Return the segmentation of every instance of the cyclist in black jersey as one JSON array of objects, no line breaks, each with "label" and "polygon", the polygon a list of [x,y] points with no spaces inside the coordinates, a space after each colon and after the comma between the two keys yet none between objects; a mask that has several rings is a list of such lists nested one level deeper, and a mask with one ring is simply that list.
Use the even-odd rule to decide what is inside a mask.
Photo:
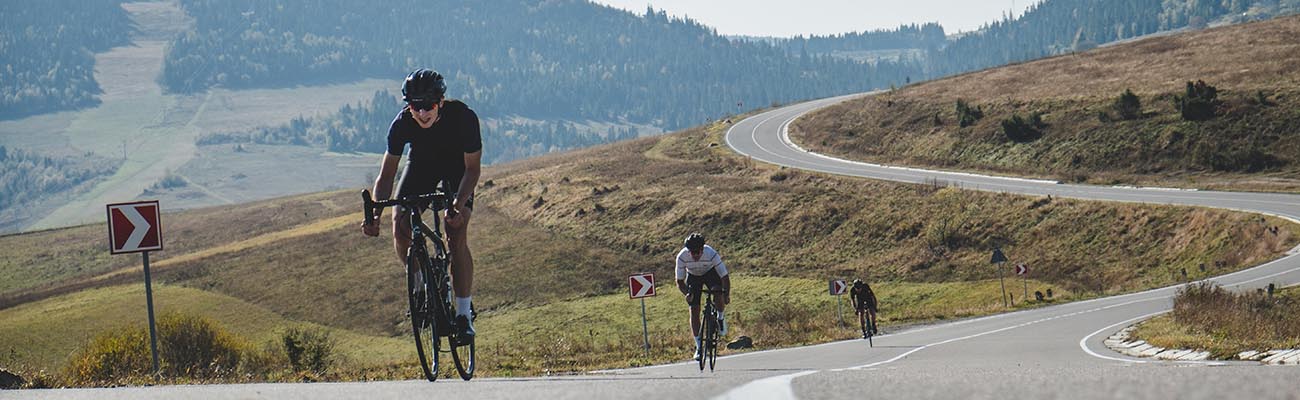
[{"label": "cyclist in black jersey", "polygon": [[[877,299],[873,291],[868,284],[856,278],[850,291],[851,302],[854,306],[860,321],[861,326],[867,326],[865,322],[869,315],[872,331],[869,335],[874,335],[879,332],[876,324],[877,304]],[[863,332],[864,338],[868,337],[868,332]]]},{"label": "cyclist in black jersey", "polygon": [[[458,323],[463,328],[462,335],[474,336],[471,314],[473,263],[467,240],[467,228],[472,212],[474,193],[481,171],[482,142],[478,116],[460,100],[445,99],[446,85],[443,77],[435,71],[420,68],[407,76],[402,87],[403,99],[407,105],[397,114],[388,131],[387,150],[381,162],[381,170],[375,181],[372,193],[375,201],[388,200],[393,190],[393,181],[405,147],[410,144],[408,161],[397,187],[397,196],[430,193],[439,188],[454,196],[453,205],[444,215],[452,258],[452,284],[455,297]],[[393,220],[394,247],[400,263],[404,261],[411,242],[409,220],[402,218],[403,212],[395,212]],[[363,233],[369,236],[378,236],[378,222],[362,225]],[[382,214],[382,208],[376,212]]]}]

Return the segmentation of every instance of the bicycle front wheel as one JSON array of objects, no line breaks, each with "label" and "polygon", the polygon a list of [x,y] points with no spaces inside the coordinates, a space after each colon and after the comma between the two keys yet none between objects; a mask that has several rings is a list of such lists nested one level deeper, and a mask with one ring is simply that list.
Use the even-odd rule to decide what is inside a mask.
[{"label": "bicycle front wheel", "polygon": [[438,300],[441,305],[440,309],[444,312],[447,317],[446,321],[451,321],[451,328],[448,337],[448,344],[451,351],[452,360],[459,375],[462,379],[467,381],[472,379],[476,367],[475,347],[474,338],[465,338],[460,335],[461,327],[457,326],[458,322],[456,316],[456,311],[452,305],[443,300]]},{"label": "bicycle front wheel", "polygon": [[718,333],[719,325],[716,318],[716,314],[709,316],[709,325],[707,334],[708,339],[705,341],[706,345],[704,358],[708,360],[710,372],[714,370],[716,363],[718,340],[719,342]]},{"label": "bicycle front wheel", "polygon": [[427,256],[414,245],[408,252],[407,262],[408,294],[413,335],[416,345],[418,359],[425,378],[431,382],[436,380],[438,371],[439,338],[436,329],[436,316],[431,306],[429,297],[434,291],[426,278],[428,270],[425,266],[427,262]]}]

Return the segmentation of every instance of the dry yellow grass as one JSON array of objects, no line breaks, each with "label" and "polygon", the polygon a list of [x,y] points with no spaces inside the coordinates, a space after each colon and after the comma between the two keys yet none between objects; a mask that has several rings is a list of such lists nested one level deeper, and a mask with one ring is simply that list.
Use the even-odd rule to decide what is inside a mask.
[{"label": "dry yellow grass", "polygon": [[[881,162],[1042,177],[1105,184],[1114,183],[1300,192],[1300,82],[1300,15],[1273,20],[1151,38],[1086,52],[1058,56],[916,84],[878,96],[855,100],[809,115],[792,125],[793,138],[812,149],[845,157]],[[1187,81],[1203,80],[1219,89],[1219,98],[1225,102],[1217,119],[1195,123],[1182,121],[1172,104],[1173,95],[1182,95]],[[1047,125],[1041,138],[1027,143],[1013,143],[1003,134],[1001,122],[1015,115],[1025,118],[1040,113]],[[1128,88],[1142,99],[1142,116],[1135,120],[1102,122],[1099,111],[1115,116],[1109,106]],[[985,117],[969,127],[958,127],[955,105],[959,98],[983,109]],[[1265,167],[1244,167],[1253,162]],[[1262,94],[1268,104],[1257,102]]]}]

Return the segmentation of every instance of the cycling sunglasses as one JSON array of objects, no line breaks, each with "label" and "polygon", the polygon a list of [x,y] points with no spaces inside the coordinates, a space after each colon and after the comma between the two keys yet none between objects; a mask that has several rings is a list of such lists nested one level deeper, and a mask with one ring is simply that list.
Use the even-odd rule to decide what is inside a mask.
[{"label": "cycling sunglasses", "polygon": [[408,102],[409,106],[414,110],[419,111],[428,111],[433,109],[437,105],[437,101],[421,100],[416,100]]}]

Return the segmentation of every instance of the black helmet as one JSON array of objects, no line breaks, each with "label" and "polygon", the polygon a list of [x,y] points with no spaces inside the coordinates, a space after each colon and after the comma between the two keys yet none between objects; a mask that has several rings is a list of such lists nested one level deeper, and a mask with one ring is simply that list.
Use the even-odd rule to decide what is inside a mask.
[{"label": "black helmet", "polygon": [[864,282],[859,279],[854,279],[852,282],[853,285],[856,286],[862,285],[863,283]]},{"label": "black helmet", "polygon": [[441,101],[446,91],[446,85],[442,76],[438,73],[432,70],[424,69],[418,69],[407,76],[402,87],[403,101],[415,103],[416,102],[429,102],[429,103]]},{"label": "black helmet", "polygon": [[697,252],[701,250],[705,243],[705,238],[699,233],[692,233],[685,239],[684,244],[687,249],[693,252]]}]

